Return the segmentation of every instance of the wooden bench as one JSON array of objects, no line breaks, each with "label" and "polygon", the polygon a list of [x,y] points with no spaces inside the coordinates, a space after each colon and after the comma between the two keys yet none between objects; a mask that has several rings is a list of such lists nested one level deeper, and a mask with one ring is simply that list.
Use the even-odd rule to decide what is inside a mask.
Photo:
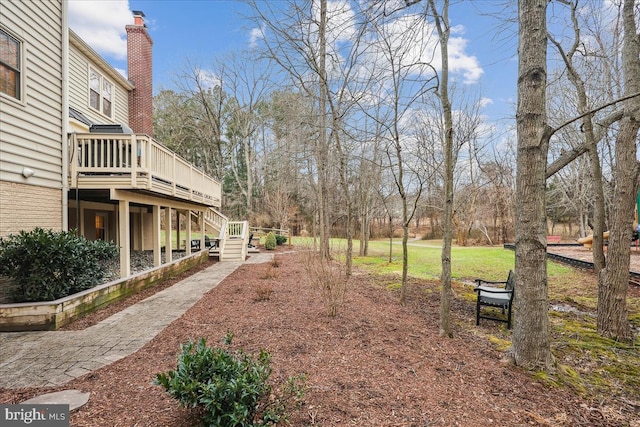
[{"label": "wooden bench", "polygon": [[562,240],[562,236],[560,235],[548,235],[547,238],[547,243],[552,243],[556,244],[560,242]]},{"label": "wooden bench", "polygon": [[[479,325],[481,318],[484,319],[507,323],[507,328],[511,330],[512,322],[512,305],[514,293],[515,281],[515,273],[510,269],[507,281],[488,281],[481,279],[475,279],[476,285],[474,290],[477,294],[476,315],[476,325]],[[502,316],[498,316],[495,312],[495,308],[500,309]],[[483,311],[483,307],[488,307],[491,309]]]}]

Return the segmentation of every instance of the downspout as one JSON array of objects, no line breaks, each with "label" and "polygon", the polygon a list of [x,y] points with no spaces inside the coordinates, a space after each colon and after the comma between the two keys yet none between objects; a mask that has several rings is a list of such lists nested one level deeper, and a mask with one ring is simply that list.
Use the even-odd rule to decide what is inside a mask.
[{"label": "downspout", "polygon": [[69,75],[69,39],[68,16],[68,0],[62,0],[62,86],[62,146],[61,148],[62,166],[62,231],[68,231],[68,215],[69,169],[68,142],[69,114],[69,101],[68,97],[69,87],[68,79]]},{"label": "downspout", "polygon": [[[79,192],[79,188],[78,181],[79,173],[76,169],[74,179],[71,183],[75,183],[74,191],[75,199],[75,232],[76,236],[80,236],[80,215]],[[77,163],[77,155],[76,151],[78,148],[75,129],[69,136],[71,141],[70,145],[71,149],[70,157],[73,161]]]}]

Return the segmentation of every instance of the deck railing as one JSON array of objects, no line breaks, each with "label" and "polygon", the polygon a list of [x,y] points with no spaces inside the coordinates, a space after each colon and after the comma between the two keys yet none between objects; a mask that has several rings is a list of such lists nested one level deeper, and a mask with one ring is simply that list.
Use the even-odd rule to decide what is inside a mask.
[{"label": "deck railing", "polygon": [[181,157],[146,135],[108,134],[98,134],[94,133],[80,134],[73,133],[70,139],[70,188],[119,188],[144,189],[193,201],[219,207],[221,200],[221,185],[219,181],[209,176]]}]

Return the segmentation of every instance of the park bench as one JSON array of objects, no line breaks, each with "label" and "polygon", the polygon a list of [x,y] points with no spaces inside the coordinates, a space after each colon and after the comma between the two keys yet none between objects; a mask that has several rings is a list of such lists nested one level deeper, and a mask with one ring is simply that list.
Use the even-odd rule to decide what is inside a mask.
[{"label": "park bench", "polygon": [[[476,285],[474,290],[477,294],[476,315],[476,325],[479,325],[480,319],[487,319],[507,323],[507,328],[511,330],[512,320],[512,305],[514,293],[515,281],[515,273],[510,270],[506,281],[488,281],[481,279],[475,279]],[[497,307],[501,313],[495,313]],[[483,310],[484,306],[489,308]]]}]

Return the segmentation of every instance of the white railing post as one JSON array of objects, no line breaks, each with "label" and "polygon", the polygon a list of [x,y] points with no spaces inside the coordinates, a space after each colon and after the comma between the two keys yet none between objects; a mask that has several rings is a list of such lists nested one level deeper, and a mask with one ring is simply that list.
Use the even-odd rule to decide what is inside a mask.
[{"label": "white railing post", "polygon": [[192,200],[194,199],[194,181],[193,177],[194,169],[192,164],[190,164],[189,175],[189,183],[188,187],[190,191],[189,192],[189,199]]},{"label": "white railing post", "polygon": [[131,158],[130,160],[131,166],[131,184],[134,189],[137,185],[137,173],[138,159],[137,144],[136,135],[132,133],[130,141]]},{"label": "white railing post", "polygon": [[172,187],[172,195],[176,196],[176,154],[174,151],[172,154],[172,173],[171,177]]},{"label": "white railing post", "polygon": [[243,243],[242,248],[242,252],[241,256],[243,261],[246,260],[247,255],[248,251],[248,246],[250,242],[248,240],[249,235],[248,230],[248,221],[243,221],[242,224],[242,239]]},{"label": "white railing post", "polygon": [[71,186],[77,189],[78,167],[78,149],[77,138],[75,132],[71,134],[71,137],[68,142],[70,150],[69,150],[71,154],[70,165],[69,171],[71,180]]},{"label": "white railing post", "polygon": [[147,158],[145,166],[145,168],[149,169],[152,167],[153,163],[153,152],[154,144],[153,140],[147,140],[145,143],[146,158]]}]

